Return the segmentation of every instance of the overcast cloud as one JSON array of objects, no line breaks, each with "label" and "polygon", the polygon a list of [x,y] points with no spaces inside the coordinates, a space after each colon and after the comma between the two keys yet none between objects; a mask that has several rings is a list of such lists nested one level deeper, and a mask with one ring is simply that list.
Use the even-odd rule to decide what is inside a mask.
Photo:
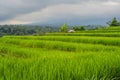
[{"label": "overcast cloud", "polygon": [[38,24],[52,24],[67,23],[72,25],[87,24],[105,24],[106,22],[107,21],[114,17],[118,17],[116,18],[120,19],[120,9],[119,11],[120,5],[120,0],[0,0],[0,24],[33,24],[31,23]]}]

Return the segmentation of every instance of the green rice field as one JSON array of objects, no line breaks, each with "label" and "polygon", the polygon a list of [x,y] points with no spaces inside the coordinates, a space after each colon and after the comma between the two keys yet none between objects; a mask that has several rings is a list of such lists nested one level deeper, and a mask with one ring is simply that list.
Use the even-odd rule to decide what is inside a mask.
[{"label": "green rice field", "polygon": [[48,33],[44,36],[5,36],[0,38],[0,80],[120,80],[120,27],[111,27],[102,30],[98,30],[84,31],[73,33]]}]

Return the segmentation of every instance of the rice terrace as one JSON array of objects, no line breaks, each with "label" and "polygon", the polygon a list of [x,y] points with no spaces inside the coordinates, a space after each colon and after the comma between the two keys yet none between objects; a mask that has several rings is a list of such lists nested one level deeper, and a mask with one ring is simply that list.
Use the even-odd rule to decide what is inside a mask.
[{"label": "rice terrace", "polygon": [[76,33],[48,33],[44,36],[4,36],[0,38],[0,80],[120,80],[120,31],[120,27],[110,27],[105,29],[99,30],[95,30],[83,31]]}]

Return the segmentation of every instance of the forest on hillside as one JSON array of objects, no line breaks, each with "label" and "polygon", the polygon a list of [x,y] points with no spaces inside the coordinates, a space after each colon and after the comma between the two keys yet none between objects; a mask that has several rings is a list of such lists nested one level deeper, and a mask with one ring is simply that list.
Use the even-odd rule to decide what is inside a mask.
[{"label": "forest on hillside", "polygon": [[44,26],[39,26],[25,25],[0,25],[0,36],[7,35],[42,35],[46,33],[47,32],[55,32],[59,30],[58,27]]}]

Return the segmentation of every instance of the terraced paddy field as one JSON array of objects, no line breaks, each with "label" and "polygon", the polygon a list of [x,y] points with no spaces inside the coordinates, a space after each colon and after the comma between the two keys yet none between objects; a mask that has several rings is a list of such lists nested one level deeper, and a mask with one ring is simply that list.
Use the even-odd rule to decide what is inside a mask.
[{"label": "terraced paddy field", "polygon": [[[0,80],[120,80],[120,32],[118,32],[119,27],[114,27],[113,31],[117,30],[114,33],[107,31],[110,30],[112,31],[112,27],[104,30],[101,30],[101,32],[93,31],[89,32],[87,31],[76,33],[49,33],[45,36],[5,36],[1,38],[0,39]],[[87,35],[82,35],[84,34],[89,34]],[[103,34],[101,35],[96,35],[98,34]],[[117,36],[112,36],[115,34]],[[80,34],[81,35],[76,35],[76,34]]]}]

